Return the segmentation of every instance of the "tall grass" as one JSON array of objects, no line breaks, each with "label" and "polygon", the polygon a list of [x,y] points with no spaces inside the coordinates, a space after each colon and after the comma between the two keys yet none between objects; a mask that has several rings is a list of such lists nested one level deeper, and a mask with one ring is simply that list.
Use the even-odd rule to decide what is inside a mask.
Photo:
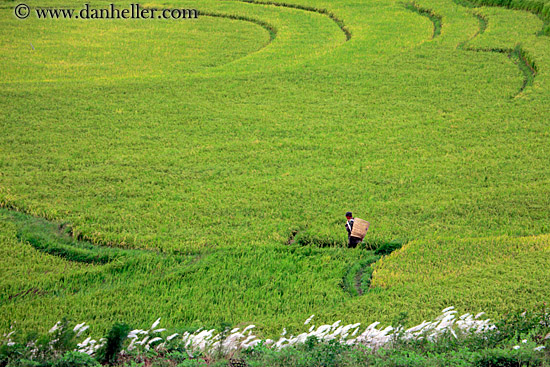
[{"label": "tall grass", "polygon": [[546,345],[545,335],[550,329],[550,315],[546,307],[511,315],[495,323],[482,318],[483,313],[476,315],[467,314],[457,317],[453,307],[448,307],[434,320],[406,329],[401,325],[384,327],[375,322],[362,331],[361,323],[341,325],[339,320],[331,325],[308,326],[315,322],[313,314],[305,321],[304,328],[309,328],[308,332],[288,336],[285,329],[278,340],[263,340],[254,335],[255,325],[229,330],[198,330],[194,332],[173,333],[163,328],[158,328],[161,320],[157,319],[148,330],[137,329],[130,331],[127,325],[116,323],[105,337],[98,341],[88,337],[71,350],[71,346],[88,329],[84,322],[71,329],[66,322],[58,322],[47,334],[38,337],[18,335],[16,329],[4,335],[0,342],[0,363],[9,366],[26,364],[80,367],[99,365],[90,355],[109,364],[126,365],[124,362],[169,365],[184,361],[186,365],[214,365],[228,361],[230,366],[254,365],[285,366],[300,366],[323,365],[329,366],[382,365],[456,366],[463,365],[529,365],[546,366],[549,359],[545,353]]},{"label": "tall grass", "polygon": [[[0,330],[8,329],[13,320],[22,328],[44,330],[64,315],[80,320],[93,320],[92,332],[105,334],[114,321],[131,321],[141,328],[162,316],[168,327],[219,327],[254,322],[262,335],[273,336],[283,324],[293,334],[313,312],[323,323],[341,316],[344,322],[389,322],[408,309],[412,324],[436,317],[446,304],[455,304],[459,310],[493,310],[494,316],[547,299],[547,235],[550,231],[550,167],[548,163],[549,47],[547,38],[535,35],[545,23],[532,14],[503,8],[475,9],[489,21],[483,34],[472,11],[450,1],[418,0],[415,4],[441,17],[441,34],[432,40],[434,23],[407,10],[397,1],[370,2],[293,0],[288,7],[207,0],[200,2],[200,11],[225,17],[201,17],[195,22],[139,21],[47,21],[14,19],[11,1],[0,5],[0,111],[0,207],[22,209],[32,216],[70,225],[72,237],[39,220],[23,225],[12,212],[0,211]],[[401,237],[410,241],[362,272],[373,272],[369,292],[350,294],[371,277],[347,271],[370,257],[378,245]],[[513,50],[520,43],[523,56],[538,72],[518,98],[511,99],[527,76],[503,53],[468,52],[456,47],[462,43],[471,48]],[[363,247],[347,250],[343,214],[349,210],[373,223]],[[509,6],[537,9],[533,2],[515,2]],[[349,38],[335,19],[341,19],[353,37]],[[66,5],[54,0],[43,6]],[[288,237],[299,228],[292,245]],[[341,287],[344,277],[351,292]]]}]

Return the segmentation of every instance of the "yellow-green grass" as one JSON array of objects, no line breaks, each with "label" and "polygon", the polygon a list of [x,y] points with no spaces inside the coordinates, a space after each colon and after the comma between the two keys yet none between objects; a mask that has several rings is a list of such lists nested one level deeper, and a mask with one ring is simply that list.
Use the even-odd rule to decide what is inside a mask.
[{"label": "yellow-green grass", "polygon": [[[227,63],[259,50],[269,42],[269,33],[255,23],[216,17],[202,17],[198,20],[181,21],[127,20],[101,21],[101,28],[92,32],[94,21],[58,20],[51,19],[47,20],[30,19],[26,21],[17,20],[4,9],[5,24],[3,29],[2,48],[4,56],[4,67],[1,75],[3,82],[50,82],[64,80],[80,81],[98,79],[108,80],[149,76],[172,76],[176,74],[188,74]],[[227,45],[227,49],[221,49],[217,46],[222,42]],[[208,33],[208,42],[203,38]]]},{"label": "yellow-green grass", "polygon": [[[165,326],[180,328],[254,322],[268,335],[287,327],[295,329],[312,313],[322,321],[389,322],[402,311],[409,311],[412,323],[438,315],[441,309],[453,304],[463,311],[487,311],[491,317],[547,300],[548,234],[550,230],[550,177],[548,109],[550,102],[550,38],[539,34],[544,22],[531,13],[498,8],[469,8],[449,1],[421,0],[414,4],[441,17],[441,34],[434,39],[432,21],[406,9],[400,1],[290,1],[303,8],[209,0],[198,3],[180,1],[147,6],[196,7],[209,14],[196,20],[100,21],[14,19],[12,2],[0,2],[0,128],[0,204],[37,216],[71,224],[75,235],[98,245],[154,251],[142,258],[99,265],[86,265],[42,253],[18,239],[17,225],[6,211],[1,214],[0,239],[4,275],[0,281],[0,329],[7,329],[14,319],[23,329],[46,328],[65,315],[92,324],[95,333],[106,330],[114,321],[126,321],[143,328],[160,316]],[[355,297],[340,286],[349,269],[372,255],[367,249],[347,250],[342,218],[347,209],[370,221],[369,244],[399,239],[410,241],[402,250],[376,264],[371,291]],[[506,54],[471,50],[512,49],[519,44],[537,70],[531,84],[518,94],[525,78],[522,70]],[[335,247],[285,245],[295,229],[303,236]],[[324,10],[342,19],[352,35],[350,40]],[[487,19],[487,28],[481,34],[477,14]],[[520,243],[509,262],[502,254]]]},{"label": "yellow-green grass", "polygon": [[[393,295],[406,295],[407,301],[419,308],[424,301],[439,307],[451,303],[464,310],[476,304],[476,310],[491,310],[492,316],[506,314],[516,302],[518,308],[534,309],[547,301],[546,290],[550,284],[548,273],[548,265],[550,261],[550,235],[519,237],[500,236],[487,238],[476,238],[457,240],[436,239],[418,242],[413,241],[377,263],[373,278],[372,287],[380,287]],[[404,306],[400,300],[395,304],[399,309]],[[432,313],[423,311],[425,317]],[[441,259],[453,260],[446,262]]]}]

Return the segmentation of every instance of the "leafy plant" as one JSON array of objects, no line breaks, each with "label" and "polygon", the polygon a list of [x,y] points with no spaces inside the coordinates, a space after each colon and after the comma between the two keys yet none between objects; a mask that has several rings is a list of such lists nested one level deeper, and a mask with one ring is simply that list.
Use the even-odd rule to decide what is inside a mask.
[{"label": "leafy plant", "polygon": [[53,367],[99,367],[101,366],[98,361],[93,358],[87,354],[74,351],[67,352],[59,359],[53,364]]},{"label": "leafy plant", "polygon": [[121,323],[115,323],[110,330],[106,336],[106,340],[104,345],[98,350],[97,355],[98,360],[104,363],[112,364],[115,363],[126,339],[130,330],[129,324]]}]

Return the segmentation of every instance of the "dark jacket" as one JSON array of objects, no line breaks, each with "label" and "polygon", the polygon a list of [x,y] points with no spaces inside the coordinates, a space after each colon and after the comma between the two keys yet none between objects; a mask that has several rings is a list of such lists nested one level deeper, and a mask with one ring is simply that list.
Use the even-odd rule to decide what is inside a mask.
[{"label": "dark jacket", "polygon": [[348,237],[352,236],[351,235],[352,230],[354,222],[354,218],[353,218],[346,222],[345,226],[348,233]]}]

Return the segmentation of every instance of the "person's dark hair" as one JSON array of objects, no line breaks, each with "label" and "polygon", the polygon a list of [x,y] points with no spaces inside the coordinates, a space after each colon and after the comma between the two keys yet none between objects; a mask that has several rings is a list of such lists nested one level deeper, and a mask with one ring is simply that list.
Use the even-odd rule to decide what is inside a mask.
[{"label": "person's dark hair", "polygon": [[348,212],[350,211],[346,212],[345,216],[348,217],[352,217],[352,212]]}]

